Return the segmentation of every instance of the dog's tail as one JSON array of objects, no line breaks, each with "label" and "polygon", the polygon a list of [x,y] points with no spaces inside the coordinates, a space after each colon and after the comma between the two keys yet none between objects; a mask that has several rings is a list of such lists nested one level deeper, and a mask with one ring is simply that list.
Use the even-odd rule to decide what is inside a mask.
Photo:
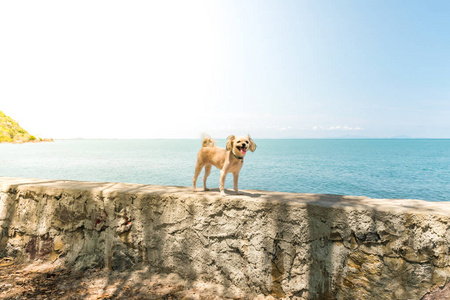
[{"label": "dog's tail", "polygon": [[210,135],[204,134],[202,136],[202,147],[215,147],[215,141],[209,136]]}]

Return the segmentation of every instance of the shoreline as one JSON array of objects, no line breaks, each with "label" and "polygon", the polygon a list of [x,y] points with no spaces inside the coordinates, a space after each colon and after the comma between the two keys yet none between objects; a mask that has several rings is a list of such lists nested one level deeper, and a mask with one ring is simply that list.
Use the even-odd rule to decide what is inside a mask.
[{"label": "shoreline", "polygon": [[25,141],[21,140],[17,140],[5,142],[0,142],[0,144],[18,144],[33,143],[50,142],[54,142],[54,139],[50,138],[49,139],[45,138],[43,139],[39,138],[39,139]]}]

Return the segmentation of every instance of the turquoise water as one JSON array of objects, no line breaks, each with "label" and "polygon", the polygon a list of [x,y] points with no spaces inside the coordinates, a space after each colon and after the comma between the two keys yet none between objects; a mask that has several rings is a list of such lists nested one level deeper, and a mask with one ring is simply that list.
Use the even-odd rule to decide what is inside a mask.
[{"label": "turquoise water", "polygon": [[[297,139],[295,140],[255,140],[258,147],[254,153],[248,152],[240,177],[239,184],[240,189],[254,189],[293,192],[336,194],[366,196],[374,198],[393,198],[420,199],[434,201],[450,201],[450,139],[395,139],[309,140]],[[0,176],[15,177],[138,183],[164,185],[191,186],[196,156],[201,144],[201,140],[58,140],[53,143],[23,144],[0,144]],[[218,187],[219,171],[214,169],[207,181],[210,188]],[[232,188],[232,174],[227,175],[226,188]],[[218,145],[224,147],[225,140],[217,140]]]}]

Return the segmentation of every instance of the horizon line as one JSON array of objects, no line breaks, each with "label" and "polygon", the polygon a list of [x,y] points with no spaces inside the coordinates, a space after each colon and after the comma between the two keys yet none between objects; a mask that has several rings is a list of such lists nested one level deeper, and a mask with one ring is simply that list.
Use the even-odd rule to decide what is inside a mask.
[{"label": "horizon line", "polygon": [[[262,140],[379,140],[383,139],[402,140],[445,140],[450,139],[450,137],[329,137],[305,138],[301,137],[283,138],[263,138],[253,137],[251,138]],[[140,138],[86,138],[78,137],[76,138],[53,138],[53,140],[199,140],[202,138]],[[219,139],[227,139],[225,138],[216,138]]]}]

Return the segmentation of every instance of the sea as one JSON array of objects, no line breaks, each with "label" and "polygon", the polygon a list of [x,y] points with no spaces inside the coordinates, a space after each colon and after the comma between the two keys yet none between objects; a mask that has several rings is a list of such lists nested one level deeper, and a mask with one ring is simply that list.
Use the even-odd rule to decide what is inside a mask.
[{"label": "sea", "polygon": [[[418,199],[430,201],[450,201],[450,139],[254,139],[258,149],[254,152],[247,152],[239,180],[239,189],[362,196],[373,198],[396,199]],[[201,140],[186,139],[166,140],[56,140],[52,143],[0,144],[0,176],[13,177],[106,182],[119,182],[176,186],[191,186],[197,154],[201,146]],[[219,171],[214,168],[208,180],[208,188],[214,188],[219,186]],[[232,189],[232,174],[228,174],[226,181],[226,189]],[[225,140],[216,140],[218,146],[225,147]],[[201,174],[197,186],[202,186]]]}]

